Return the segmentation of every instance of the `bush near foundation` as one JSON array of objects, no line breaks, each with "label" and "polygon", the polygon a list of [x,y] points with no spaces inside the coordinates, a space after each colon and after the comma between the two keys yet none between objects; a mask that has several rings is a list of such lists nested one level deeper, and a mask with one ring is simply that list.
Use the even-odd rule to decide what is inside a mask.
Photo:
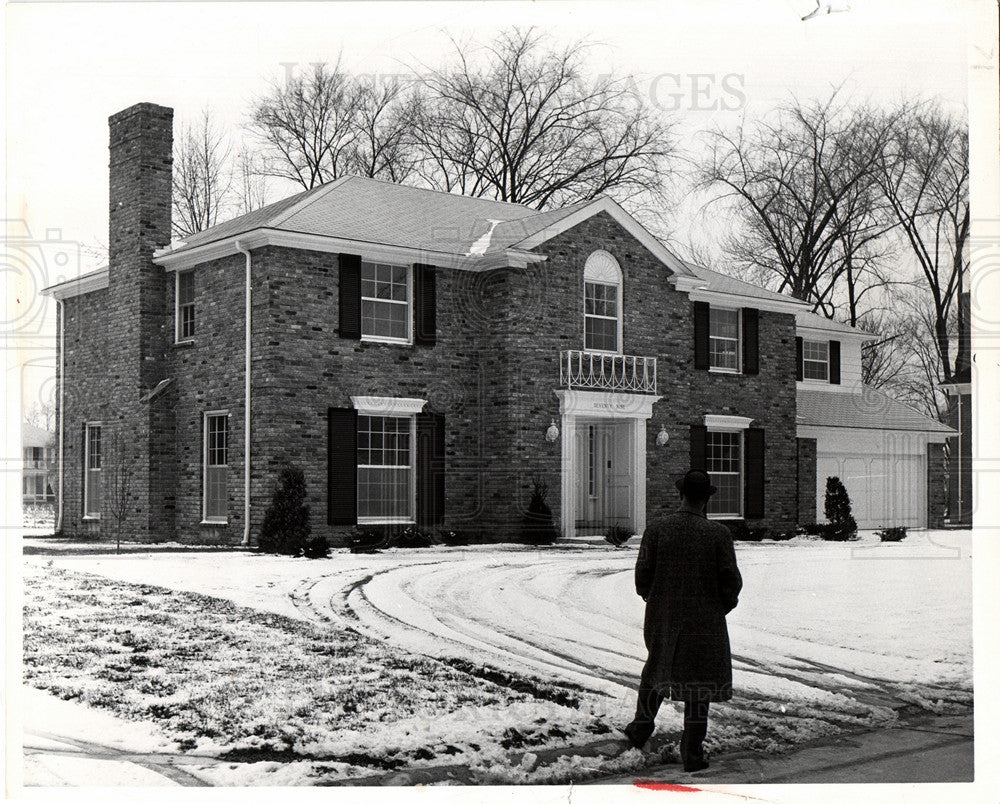
[{"label": "bush near foundation", "polygon": [[827,477],[824,512],[829,523],[820,534],[824,540],[835,541],[847,541],[857,539],[857,525],[853,516],[849,496],[841,480],[835,476]]},{"label": "bush near foundation", "polygon": [[431,536],[412,525],[386,524],[384,525],[375,525],[359,526],[351,536],[350,549],[351,553],[367,553],[389,548],[424,548],[432,546],[434,542]]},{"label": "bush near foundation", "polygon": [[258,540],[258,548],[263,552],[295,556],[301,555],[309,539],[311,528],[309,524],[310,508],[305,502],[306,496],[305,478],[302,469],[286,464],[280,471],[273,493],[271,502],[265,513]]},{"label": "bush near foundation", "polygon": [[898,542],[904,539],[907,534],[907,530],[905,526],[898,526],[896,527],[887,527],[876,531],[875,535],[878,536],[881,542]]},{"label": "bush near foundation", "polygon": [[532,486],[532,490],[527,511],[522,523],[522,543],[534,545],[544,545],[554,543],[558,537],[558,533],[555,527],[551,509],[546,502],[548,487],[546,483],[538,478],[534,478]]}]

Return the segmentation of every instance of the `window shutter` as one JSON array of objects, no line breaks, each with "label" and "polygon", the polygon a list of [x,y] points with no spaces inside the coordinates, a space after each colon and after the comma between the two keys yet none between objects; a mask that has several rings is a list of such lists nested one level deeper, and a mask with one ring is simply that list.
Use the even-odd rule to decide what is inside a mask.
[{"label": "window shutter", "polygon": [[803,339],[800,337],[796,337],[796,378],[799,382],[803,380]]},{"label": "window shutter", "polygon": [[360,255],[339,254],[339,326],[338,333],[341,338],[361,339],[361,294],[360,275],[361,259]]},{"label": "window shutter", "polygon": [[829,343],[829,382],[832,384],[840,384],[841,380],[841,361],[840,340],[831,340]]},{"label": "window shutter", "polygon": [[695,369],[706,371],[709,367],[709,331],[710,307],[707,302],[694,302],[694,351]]},{"label": "window shutter", "polygon": [[765,450],[764,439],[764,430],[759,428],[749,428],[745,434],[745,470],[744,487],[745,492],[744,509],[744,517],[750,519],[758,519],[763,517],[765,513],[764,498],[764,454]]},{"label": "window shutter", "polygon": [[749,375],[755,375],[759,373],[759,311],[755,308],[743,308],[742,312],[743,330],[743,373]]},{"label": "window shutter", "polygon": [[425,411],[416,415],[417,449],[417,524],[422,527],[440,524],[443,520],[444,512],[445,478],[445,419],[442,414]]},{"label": "window shutter", "polygon": [[357,412],[353,409],[329,408],[328,416],[328,525],[357,525]]},{"label": "window shutter", "polygon": [[434,346],[436,342],[436,275],[434,266],[428,265],[415,264],[413,268],[414,274],[413,281],[414,293],[414,343]]},{"label": "window shutter", "polygon": [[707,428],[702,425],[692,425],[690,429],[690,469],[706,471],[706,454]]}]

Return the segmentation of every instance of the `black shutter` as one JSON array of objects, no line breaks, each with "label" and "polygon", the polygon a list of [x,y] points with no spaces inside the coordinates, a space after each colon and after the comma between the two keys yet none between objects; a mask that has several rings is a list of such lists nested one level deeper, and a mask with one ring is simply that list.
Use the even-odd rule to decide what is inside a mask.
[{"label": "black shutter", "polygon": [[709,370],[709,359],[710,305],[706,302],[694,302],[694,353],[695,369],[702,370]]},{"label": "black shutter", "polygon": [[803,380],[803,339],[800,337],[796,337],[796,378],[799,382]]},{"label": "black shutter", "polygon": [[759,373],[759,311],[755,308],[743,308],[742,312],[743,332],[743,373],[749,375],[755,375]]},{"label": "black shutter", "polygon": [[357,412],[353,409],[329,408],[328,416],[328,525],[357,525]]},{"label": "black shutter", "polygon": [[418,344],[431,345],[436,344],[436,281],[435,266],[416,264],[413,266],[414,276],[414,342]]},{"label": "black shutter", "polygon": [[443,521],[444,511],[445,479],[445,417],[441,414],[430,412],[420,412],[416,418],[417,448],[417,524],[422,527],[437,525]]},{"label": "black shutter", "polygon": [[361,339],[361,257],[357,255],[345,254],[339,254],[339,325],[338,333],[341,338]]},{"label": "black shutter", "polygon": [[706,470],[707,434],[707,428],[702,425],[692,425],[690,429],[690,469]]},{"label": "black shutter", "polygon": [[829,382],[832,384],[840,384],[841,380],[841,357],[840,342],[832,339],[829,343]]},{"label": "black shutter", "polygon": [[765,513],[764,500],[764,474],[765,470],[764,457],[765,448],[764,443],[764,430],[759,428],[749,428],[745,434],[745,457],[744,468],[745,472],[744,485],[745,494],[744,517],[750,519],[758,519],[763,517]]}]

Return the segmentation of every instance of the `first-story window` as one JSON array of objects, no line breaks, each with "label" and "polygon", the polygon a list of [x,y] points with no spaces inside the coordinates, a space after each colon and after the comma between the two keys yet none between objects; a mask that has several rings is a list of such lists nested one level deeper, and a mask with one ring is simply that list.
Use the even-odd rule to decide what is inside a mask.
[{"label": "first-story window", "polygon": [[802,373],[803,379],[828,381],[829,377],[829,341],[815,341],[803,340],[803,360]]},{"label": "first-story window", "polygon": [[102,428],[100,423],[88,423],[85,428],[84,459],[85,463],[84,482],[84,513],[87,518],[100,518],[101,506],[102,435]]},{"label": "first-story window", "polygon": [[192,339],[195,335],[195,298],[194,271],[190,270],[176,273],[176,340],[180,342]]},{"label": "first-story window", "polygon": [[205,522],[226,522],[228,510],[228,411],[213,411],[205,414],[204,421],[203,491],[203,516]]},{"label": "first-story window", "polygon": [[709,365],[713,369],[736,372],[740,371],[739,354],[739,345],[740,319],[738,310],[711,307],[709,317]]},{"label": "first-story window", "polygon": [[357,514],[359,523],[413,522],[415,518],[415,463],[414,458],[415,420],[413,416],[384,416],[358,415],[357,462]]},{"label": "first-story window", "polygon": [[409,271],[406,266],[401,266],[361,262],[361,338],[407,342],[410,338],[410,302]]},{"label": "first-story window", "polygon": [[726,517],[742,517],[743,484],[742,479],[742,432],[708,431],[706,435],[706,470],[717,491],[709,500],[706,512],[709,516]]}]

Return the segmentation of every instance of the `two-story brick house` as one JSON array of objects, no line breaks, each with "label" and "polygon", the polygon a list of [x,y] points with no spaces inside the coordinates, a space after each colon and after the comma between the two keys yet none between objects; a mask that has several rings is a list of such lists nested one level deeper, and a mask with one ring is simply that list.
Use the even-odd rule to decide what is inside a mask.
[{"label": "two-story brick house", "polygon": [[348,176],[170,244],[171,110],[142,103],[111,117],[110,267],[48,290],[59,301],[64,442],[63,530],[100,530],[124,454],[136,492],[129,527],[141,537],[253,543],[280,467],[288,461],[305,470],[314,533],[339,537],[358,524],[416,523],[419,527],[478,531],[500,540],[517,535],[534,479],[543,481],[563,535],[620,524],[640,532],[648,519],[676,505],[673,480],[691,465],[706,467],[719,489],[709,515],[787,530],[816,511],[816,441],[798,438],[797,321],[816,319],[801,302],[686,264],[606,196],[550,212]]}]

